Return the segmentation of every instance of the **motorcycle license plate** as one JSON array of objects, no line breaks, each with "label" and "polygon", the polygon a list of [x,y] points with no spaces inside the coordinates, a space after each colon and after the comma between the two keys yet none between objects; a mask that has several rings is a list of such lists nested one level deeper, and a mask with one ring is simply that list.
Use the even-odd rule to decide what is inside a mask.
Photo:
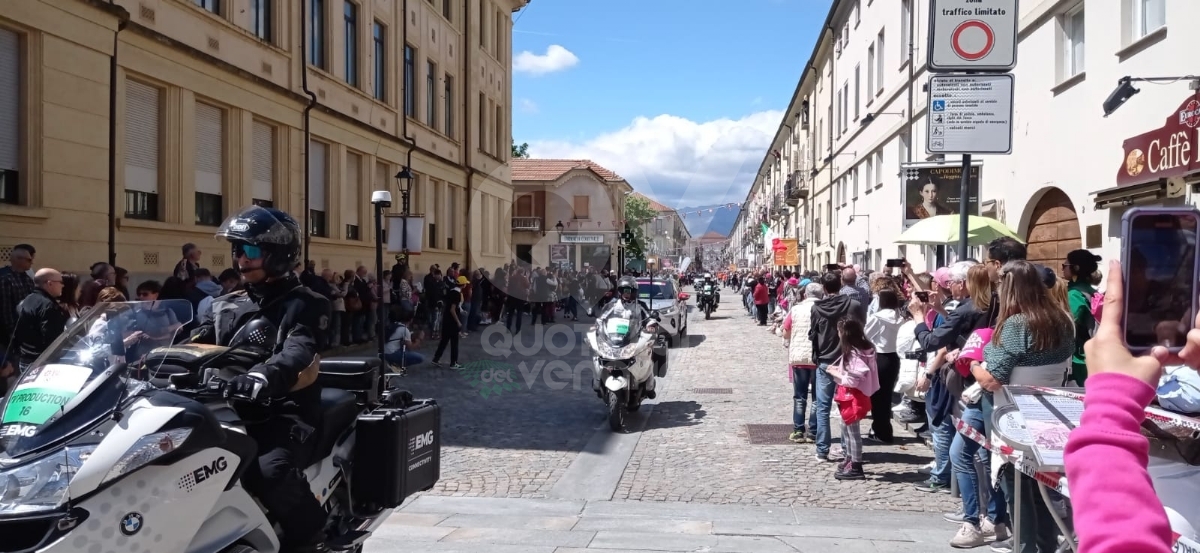
[{"label": "motorcycle license plate", "polygon": [[630,323],[629,319],[619,318],[611,318],[606,321],[606,333],[610,335],[624,335],[629,333]]}]

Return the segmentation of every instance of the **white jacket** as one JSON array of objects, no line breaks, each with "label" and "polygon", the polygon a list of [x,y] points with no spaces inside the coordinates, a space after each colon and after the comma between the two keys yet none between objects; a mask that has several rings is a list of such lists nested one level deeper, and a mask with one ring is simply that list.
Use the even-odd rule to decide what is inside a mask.
[{"label": "white jacket", "polygon": [[815,365],[812,348],[812,342],[808,337],[812,319],[811,314],[812,308],[817,300],[810,298],[806,298],[797,305],[790,307],[789,314],[791,321],[790,340],[787,344],[789,352],[789,365]]},{"label": "white jacket", "polygon": [[874,314],[869,315],[864,329],[867,337],[873,344],[877,353],[898,353],[898,332],[900,328],[906,321],[896,310],[890,309],[877,310]]}]

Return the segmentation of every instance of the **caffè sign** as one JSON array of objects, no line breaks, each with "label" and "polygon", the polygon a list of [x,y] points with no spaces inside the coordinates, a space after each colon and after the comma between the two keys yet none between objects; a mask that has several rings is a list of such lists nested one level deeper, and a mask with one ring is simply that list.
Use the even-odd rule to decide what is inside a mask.
[{"label": "caff\u00e8 sign", "polygon": [[1164,127],[1124,140],[1124,158],[1117,176],[1117,186],[1127,186],[1141,184],[1161,179],[1187,175],[1200,170],[1200,121],[1200,93],[1186,99],[1167,119]]}]

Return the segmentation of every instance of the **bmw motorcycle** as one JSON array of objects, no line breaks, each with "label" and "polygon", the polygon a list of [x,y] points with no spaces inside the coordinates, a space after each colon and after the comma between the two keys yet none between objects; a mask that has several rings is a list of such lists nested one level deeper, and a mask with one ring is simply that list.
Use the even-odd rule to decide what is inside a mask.
[{"label": "bmw motorcycle", "polygon": [[697,308],[705,313],[705,319],[711,319],[711,313],[717,308],[717,292],[716,287],[712,281],[706,281],[697,285],[698,291]]},{"label": "bmw motorcycle", "polygon": [[656,311],[643,320],[638,308],[615,299],[607,305],[585,337],[593,353],[593,390],[606,403],[610,428],[614,431],[623,429],[625,413],[637,411],[645,398],[654,399],[656,377],[666,377],[667,342],[658,331],[658,317]]},{"label": "bmw motorcycle", "polygon": [[[225,387],[228,381],[271,354],[282,333],[265,320],[253,318],[232,337],[229,347],[192,344],[175,345],[191,318],[191,304],[183,299],[162,301],[98,304],[68,328],[19,379],[0,411],[0,550],[17,552],[162,551],[197,553],[274,553],[280,550],[280,533],[258,501],[241,484],[242,475],[256,459],[256,446]],[[440,469],[440,408],[431,400],[415,401],[404,391],[384,391],[377,360],[317,360],[300,380],[319,386],[323,423],[305,442],[309,461],[304,471],[313,494],[327,511],[326,541],[333,550],[360,552],[366,539],[407,496],[436,484]]]}]

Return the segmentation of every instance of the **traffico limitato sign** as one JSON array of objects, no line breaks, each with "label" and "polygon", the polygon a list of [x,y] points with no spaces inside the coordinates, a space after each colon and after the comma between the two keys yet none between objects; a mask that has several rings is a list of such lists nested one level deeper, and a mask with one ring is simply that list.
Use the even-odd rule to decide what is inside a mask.
[{"label": "traffico limitato sign", "polygon": [[1018,0],[930,0],[930,23],[928,55],[928,67],[931,72],[1008,72],[1016,66],[1018,34]]}]

